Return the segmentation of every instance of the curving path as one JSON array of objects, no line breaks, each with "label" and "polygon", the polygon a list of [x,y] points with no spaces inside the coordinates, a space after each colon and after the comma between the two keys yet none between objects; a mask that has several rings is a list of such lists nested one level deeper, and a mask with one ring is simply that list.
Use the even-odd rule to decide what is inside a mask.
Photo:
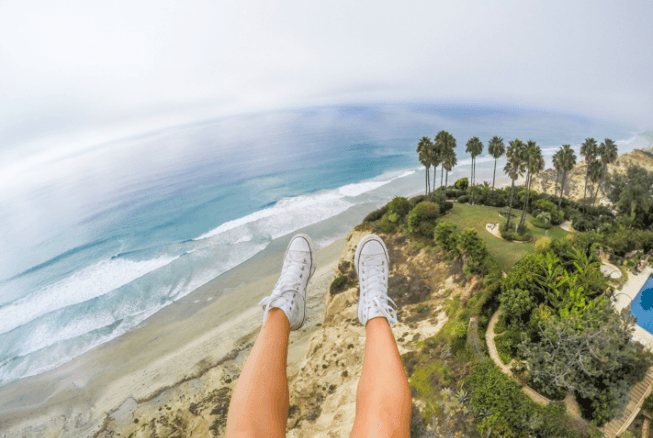
[{"label": "curving path", "polygon": [[500,316],[501,312],[499,309],[492,317],[489,323],[486,333],[486,340],[490,356],[495,363],[501,370],[504,373],[508,375],[521,386],[523,391],[535,402],[541,405],[548,405],[550,401],[531,388],[518,381],[514,376],[512,370],[502,362],[498,354],[494,340],[495,336],[494,328]]}]

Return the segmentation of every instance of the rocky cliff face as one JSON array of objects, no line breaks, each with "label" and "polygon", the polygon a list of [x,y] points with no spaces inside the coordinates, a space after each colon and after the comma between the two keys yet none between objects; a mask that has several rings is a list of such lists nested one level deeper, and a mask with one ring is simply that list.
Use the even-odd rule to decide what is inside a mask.
[{"label": "rocky cliff face", "polygon": [[[347,238],[348,242],[339,263],[337,275],[345,275],[349,281],[344,292],[332,295],[327,290],[325,300],[325,314],[323,324],[313,336],[306,351],[297,376],[290,381],[290,408],[287,437],[348,437],[354,423],[356,392],[364,355],[365,332],[357,317],[358,285],[353,262],[356,247],[361,238],[370,232],[360,229],[351,232]],[[440,330],[447,320],[443,308],[446,297],[460,293],[464,296],[470,296],[475,283],[467,283],[458,262],[444,262],[438,256],[427,251],[416,249],[406,237],[401,235],[383,236],[390,254],[389,294],[398,306],[398,323],[392,327],[401,355],[418,350],[422,343]],[[414,417],[419,418],[419,404],[414,402]]]},{"label": "rocky cliff face", "polygon": [[[364,356],[365,332],[357,318],[358,282],[353,265],[355,250],[360,239],[371,232],[369,226],[359,226],[347,235],[347,243],[334,274],[345,276],[348,281],[341,292],[333,294],[326,288],[324,292],[324,318],[309,340],[302,359],[297,363],[289,362],[290,407],[287,428],[287,437],[349,437],[354,422],[356,393]],[[251,333],[235,343],[235,348],[224,360],[174,387],[167,389],[147,400],[128,399],[120,408],[112,412],[102,428],[94,437],[154,438],[185,438],[193,436],[224,437],[228,409],[233,389],[257,333]],[[444,310],[446,298],[459,294],[465,300],[472,295],[476,283],[465,279],[460,262],[445,262],[439,255],[417,246],[401,234],[382,235],[390,254],[389,296],[397,303],[398,322],[393,329],[400,353],[408,357],[419,352],[425,341],[437,333],[448,320]],[[446,421],[434,428],[443,436],[476,437],[471,416],[447,411]],[[421,421],[419,400],[414,399],[413,418],[425,432]],[[299,332],[291,332],[291,348],[293,339]],[[473,432],[461,432],[461,423],[468,430]]]},{"label": "rocky cliff face", "polygon": [[[648,172],[653,172],[653,149],[648,149],[644,150],[636,149],[631,152],[620,156],[615,163],[608,166],[608,171],[610,175],[619,174],[625,174],[629,166],[636,165],[645,168]],[[579,200],[583,198],[585,183],[586,165],[585,161],[580,161],[567,175],[567,179],[565,183],[564,197],[570,199]],[[560,181],[561,175],[559,175],[556,184],[556,173],[555,169],[547,169],[533,179],[532,189],[538,192],[553,194],[560,191]],[[607,201],[607,194],[601,185],[597,199],[597,204],[602,200]],[[587,196],[593,195],[596,189],[595,185],[588,181]]]}]

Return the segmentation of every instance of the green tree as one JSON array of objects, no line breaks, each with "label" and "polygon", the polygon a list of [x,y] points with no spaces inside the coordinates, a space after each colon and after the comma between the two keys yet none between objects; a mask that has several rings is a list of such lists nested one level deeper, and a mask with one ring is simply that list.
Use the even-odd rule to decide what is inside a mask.
[{"label": "green tree", "polygon": [[596,141],[592,138],[587,138],[581,147],[580,153],[584,157],[586,166],[585,185],[584,190],[583,205],[586,206],[586,200],[587,184],[589,176],[590,170],[590,164],[596,160],[598,152],[598,147]]},{"label": "green tree", "polygon": [[633,220],[638,216],[644,215],[648,212],[652,204],[653,188],[653,173],[649,173],[644,169],[638,166],[630,166],[627,170],[626,175],[616,175],[608,179],[609,195],[609,199],[616,204],[619,211],[622,215],[627,215]]},{"label": "green tree", "polygon": [[408,217],[407,222],[410,229],[413,233],[427,237],[432,238],[436,221],[440,214],[438,204],[429,201],[425,201],[416,205],[409,214]]},{"label": "green tree", "polygon": [[588,178],[591,183],[594,190],[594,195],[593,197],[590,188],[590,197],[591,205],[593,205],[595,201],[598,194],[599,188],[599,183],[603,178],[603,174],[606,169],[599,160],[597,160],[590,163],[588,170]]},{"label": "green tree", "polygon": [[437,135],[433,142],[430,143],[430,162],[433,167],[434,171],[433,179],[432,184],[432,193],[435,192],[436,181],[437,177],[437,168],[441,163],[443,158],[444,148],[443,144],[437,140]]},{"label": "green tree", "polygon": [[[470,180],[472,186],[475,185],[475,171],[476,157],[482,153],[483,149],[483,144],[478,137],[473,137],[468,140],[466,146],[466,150],[471,156],[472,161],[471,168],[471,176]],[[473,205],[473,198],[472,203]]]},{"label": "green tree", "polygon": [[429,190],[429,171],[431,164],[431,155],[432,143],[429,137],[423,136],[418,143],[416,152],[418,153],[418,157],[421,164],[425,166],[425,181],[426,189],[425,194],[428,198]]},{"label": "green tree", "polygon": [[528,316],[537,305],[537,303],[530,291],[516,288],[502,292],[500,299],[500,307],[503,313],[508,320],[521,319]]},{"label": "green tree", "polygon": [[461,233],[459,239],[459,249],[464,263],[468,264],[471,268],[477,271],[480,271],[486,258],[488,257],[488,251],[485,243],[474,229],[468,228]]},{"label": "green tree", "polygon": [[[444,158],[453,152],[455,157],[456,140],[454,136],[445,130],[441,130],[435,137],[435,143],[439,145],[439,150],[442,151],[443,159],[441,162],[444,170]],[[442,179],[442,173],[441,175],[441,181]],[[441,183],[442,186],[442,180]]]},{"label": "green tree", "polygon": [[513,201],[515,180],[522,176],[525,169],[523,155],[524,157],[525,145],[521,140],[517,139],[509,142],[509,145],[506,151],[507,161],[503,171],[510,177],[512,181],[509,204],[509,209],[506,227],[509,228],[512,215],[511,213]]},{"label": "green tree", "polygon": [[502,137],[495,136],[488,142],[488,149],[489,153],[493,156],[495,160],[494,167],[492,188],[494,191],[495,185],[496,167],[498,158],[504,155],[505,151],[505,148]]},{"label": "green tree", "polygon": [[616,143],[612,140],[607,138],[598,146],[598,152],[600,157],[600,161],[602,165],[601,177],[598,183],[594,198],[593,204],[595,204],[600,186],[605,179],[608,174],[608,165],[613,163],[617,160],[618,156],[618,149]]},{"label": "green tree", "polygon": [[537,145],[535,141],[529,140],[527,143],[524,153],[525,165],[527,171],[526,182],[526,191],[523,210],[520,221],[519,228],[522,229],[525,225],[526,211],[527,213],[531,185],[533,176],[540,173],[544,168],[545,162],[542,155],[541,148]]},{"label": "green tree", "polygon": [[562,176],[560,194],[558,205],[559,209],[561,206],[562,198],[564,194],[564,190],[566,178],[568,171],[572,170],[576,164],[576,154],[569,144],[564,144],[558,152],[560,153],[560,161],[562,172]]},{"label": "green tree", "polygon": [[460,231],[457,226],[448,222],[439,222],[434,229],[434,239],[442,249],[448,252],[455,253],[457,252]]},{"label": "green tree", "polygon": [[445,183],[445,187],[449,186],[448,185],[448,174],[457,164],[457,158],[456,153],[454,148],[446,150],[443,162],[443,166],[446,171]]}]

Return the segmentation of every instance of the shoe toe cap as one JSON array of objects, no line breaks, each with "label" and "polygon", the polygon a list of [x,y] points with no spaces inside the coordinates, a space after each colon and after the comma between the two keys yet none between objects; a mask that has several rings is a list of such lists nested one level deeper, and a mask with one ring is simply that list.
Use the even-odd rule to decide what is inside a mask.
[{"label": "shoe toe cap", "polygon": [[305,237],[301,236],[295,236],[292,241],[290,245],[289,249],[293,251],[299,251],[308,252],[310,251],[310,247],[309,243]]},{"label": "shoe toe cap", "polygon": [[361,250],[361,254],[368,255],[375,255],[384,254],[385,250],[380,242],[376,240],[371,240],[366,242]]}]

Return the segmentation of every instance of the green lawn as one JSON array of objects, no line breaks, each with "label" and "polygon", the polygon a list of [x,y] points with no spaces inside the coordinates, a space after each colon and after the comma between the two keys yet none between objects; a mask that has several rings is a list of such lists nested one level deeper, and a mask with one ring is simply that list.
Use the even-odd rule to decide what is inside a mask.
[{"label": "green lawn", "polygon": [[[474,228],[486,243],[489,251],[494,255],[504,271],[510,270],[515,262],[527,254],[534,252],[534,242],[546,234],[547,230],[533,227],[530,223],[531,214],[527,215],[526,224],[533,236],[533,240],[528,243],[515,243],[502,240],[489,233],[484,226],[488,223],[506,223],[506,219],[499,215],[499,208],[476,205],[454,203],[456,204],[450,214],[440,219],[455,224],[461,229]],[[568,234],[558,226],[554,226],[549,230],[547,235],[553,238],[560,238]],[[513,210],[517,215],[517,221],[520,217],[521,210]]]}]

